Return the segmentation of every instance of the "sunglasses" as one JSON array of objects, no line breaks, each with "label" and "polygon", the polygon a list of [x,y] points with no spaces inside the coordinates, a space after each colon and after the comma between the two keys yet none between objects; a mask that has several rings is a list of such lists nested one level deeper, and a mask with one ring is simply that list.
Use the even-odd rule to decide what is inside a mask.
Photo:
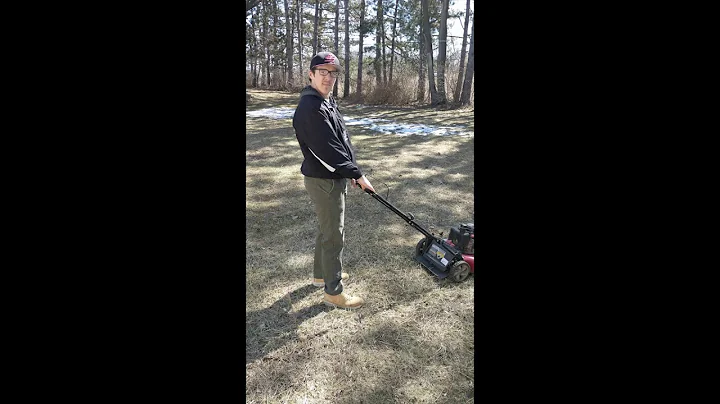
[{"label": "sunglasses", "polygon": [[338,71],[329,71],[325,69],[317,68],[312,70],[314,71],[318,71],[321,76],[327,76],[329,72],[330,74],[333,78],[337,78],[339,76],[340,72]]}]

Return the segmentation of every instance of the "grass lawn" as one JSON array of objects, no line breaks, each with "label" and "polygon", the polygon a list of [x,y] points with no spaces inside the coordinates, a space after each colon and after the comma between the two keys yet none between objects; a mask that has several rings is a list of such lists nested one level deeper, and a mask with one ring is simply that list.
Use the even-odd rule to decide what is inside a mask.
[{"label": "grass lawn", "polygon": [[[435,278],[412,259],[415,245],[423,236],[383,205],[355,187],[349,189],[346,201],[344,270],[350,274],[344,290],[365,297],[366,306],[351,312],[322,305],[322,289],[310,285],[317,221],[299,169],[302,157],[290,119],[248,118],[246,145],[246,399],[248,403],[300,403],[304,402],[361,403],[418,402],[466,403],[474,401],[474,285],[480,270],[460,284]],[[437,234],[461,223],[474,222],[474,137],[406,136],[381,135],[356,126],[348,128],[357,152],[357,161],[377,191],[402,211],[413,213],[417,222]],[[449,110],[385,108],[344,105],[340,102],[342,114],[357,117],[380,117],[432,125],[462,125],[472,129],[472,110]],[[249,90],[254,101],[247,110],[274,107],[296,107],[299,94]]]}]

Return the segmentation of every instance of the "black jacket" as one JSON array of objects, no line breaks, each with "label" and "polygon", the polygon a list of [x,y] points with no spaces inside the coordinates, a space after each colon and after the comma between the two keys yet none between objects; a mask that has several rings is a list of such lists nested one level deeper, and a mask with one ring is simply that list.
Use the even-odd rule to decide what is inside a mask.
[{"label": "black jacket", "polygon": [[342,117],[332,96],[327,101],[313,88],[309,85],[302,90],[300,99],[293,118],[293,126],[301,149],[304,156],[304,160],[301,166],[301,172],[304,176],[333,179],[348,178],[358,179],[363,175],[356,163],[351,142]]}]

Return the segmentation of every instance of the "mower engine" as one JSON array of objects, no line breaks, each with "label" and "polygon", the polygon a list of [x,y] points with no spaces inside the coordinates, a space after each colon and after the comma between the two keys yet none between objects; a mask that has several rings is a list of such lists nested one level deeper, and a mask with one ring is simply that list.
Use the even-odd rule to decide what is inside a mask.
[{"label": "mower engine", "polygon": [[459,227],[451,227],[449,237],[449,241],[455,246],[462,251],[463,254],[474,255],[474,226],[473,222],[468,224],[460,224]]}]

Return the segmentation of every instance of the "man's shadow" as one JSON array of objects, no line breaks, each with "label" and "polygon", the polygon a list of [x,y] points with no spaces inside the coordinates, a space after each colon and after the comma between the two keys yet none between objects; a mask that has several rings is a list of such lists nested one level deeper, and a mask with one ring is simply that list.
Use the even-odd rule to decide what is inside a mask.
[{"label": "man's shadow", "polygon": [[[246,365],[260,358],[265,357],[268,353],[277,349],[288,341],[296,337],[295,333],[300,323],[323,312],[332,310],[320,301],[316,304],[297,311],[291,311],[293,306],[303,298],[314,292],[323,289],[310,285],[306,285],[282,297],[267,308],[246,313]],[[281,336],[286,333],[292,333],[294,336]]]}]

